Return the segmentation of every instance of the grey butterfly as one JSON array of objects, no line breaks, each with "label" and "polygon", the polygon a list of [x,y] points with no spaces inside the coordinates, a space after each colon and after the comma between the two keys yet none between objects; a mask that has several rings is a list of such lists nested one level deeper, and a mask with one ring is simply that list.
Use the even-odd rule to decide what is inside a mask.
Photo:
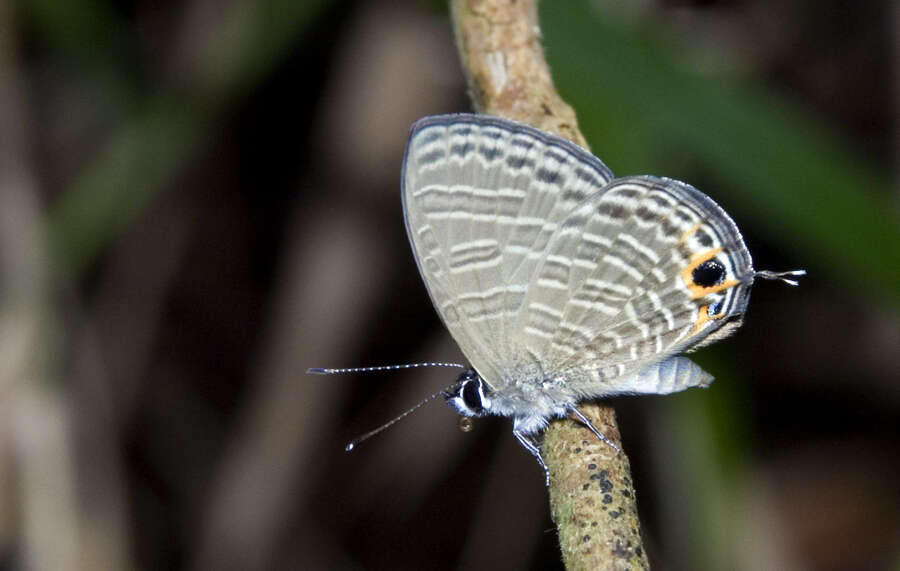
[{"label": "grey butterfly", "polygon": [[458,114],[426,117],[412,125],[402,167],[402,197],[407,230],[419,269],[436,310],[472,366],[444,394],[449,404],[464,416],[498,415],[512,417],[514,436],[544,465],[535,437],[552,418],[574,414],[604,439],[576,409],[579,401],[624,394],[665,394],[710,384],[714,378],[681,354],[730,335],[741,323],[755,277],[784,279],[803,272],[757,272],[735,222],[713,200],[688,184],[667,178],[636,176],[616,178],[600,160],[566,139],[508,120],[489,116]]}]

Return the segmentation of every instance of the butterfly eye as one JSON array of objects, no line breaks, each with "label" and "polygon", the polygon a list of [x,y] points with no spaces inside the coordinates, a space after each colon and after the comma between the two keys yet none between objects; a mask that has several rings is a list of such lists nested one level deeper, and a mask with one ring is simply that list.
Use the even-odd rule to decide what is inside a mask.
[{"label": "butterfly eye", "polygon": [[483,396],[481,390],[481,384],[479,380],[473,380],[464,382],[461,392],[461,396],[464,404],[476,414],[480,414],[484,412],[484,407]]},{"label": "butterfly eye", "polygon": [[486,414],[491,407],[491,400],[485,395],[484,382],[472,368],[459,376],[456,383],[446,391],[442,393],[449,405],[462,415],[470,417],[477,417]]},{"label": "butterfly eye", "polygon": [[711,287],[721,283],[724,279],[726,271],[723,265],[715,259],[710,259],[698,265],[693,271],[691,275],[694,284],[701,287]]}]

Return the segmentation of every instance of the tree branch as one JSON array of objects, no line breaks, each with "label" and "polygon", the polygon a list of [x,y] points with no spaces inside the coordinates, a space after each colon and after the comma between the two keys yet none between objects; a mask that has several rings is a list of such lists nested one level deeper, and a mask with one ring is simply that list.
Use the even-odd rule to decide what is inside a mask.
[{"label": "tree branch", "polygon": [[[551,474],[550,495],[552,517],[557,524],[563,559],[568,569],[648,569],[649,565],[642,545],[634,491],[627,456],[597,439],[587,428],[570,419],[552,422],[545,432],[542,452]],[[451,0],[453,22],[458,48],[474,105],[479,112],[514,119],[562,136],[587,149],[587,143],[578,129],[574,111],[556,92],[542,50],[536,3],[532,0]],[[621,449],[620,435],[612,407],[589,404],[579,407],[599,430]]]}]

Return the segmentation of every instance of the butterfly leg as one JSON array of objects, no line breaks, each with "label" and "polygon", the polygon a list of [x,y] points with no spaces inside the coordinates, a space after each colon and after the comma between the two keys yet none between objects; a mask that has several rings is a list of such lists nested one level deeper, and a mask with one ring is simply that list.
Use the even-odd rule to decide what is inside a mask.
[{"label": "butterfly leg", "polygon": [[603,442],[610,446],[618,453],[621,449],[617,446],[604,435],[598,431],[598,430],[584,414],[575,406],[568,410],[580,421],[580,422],[590,430]]},{"label": "butterfly leg", "polygon": [[550,479],[549,470],[543,459],[538,445],[533,435],[530,435],[518,430],[513,430],[513,433],[516,438],[523,447],[534,456],[544,471],[545,475],[545,483],[549,488]]}]

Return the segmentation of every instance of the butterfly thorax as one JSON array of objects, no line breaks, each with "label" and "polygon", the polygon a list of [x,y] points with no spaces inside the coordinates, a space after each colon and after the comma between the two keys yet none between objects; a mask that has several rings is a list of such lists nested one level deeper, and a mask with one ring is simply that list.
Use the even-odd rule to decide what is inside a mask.
[{"label": "butterfly thorax", "polygon": [[538,375],[524,374],[505,383],[502,391],[496,391],[473,369],[467,369],[452,387],[443,393],[449,405],[462,415],[472,417],[491,415],[503,416],[513,418],[517,430],[526,433],[533,433],[542,430],[551,418],[564,416],[580,399],[570,388],[565,379],[542,378]]}]

